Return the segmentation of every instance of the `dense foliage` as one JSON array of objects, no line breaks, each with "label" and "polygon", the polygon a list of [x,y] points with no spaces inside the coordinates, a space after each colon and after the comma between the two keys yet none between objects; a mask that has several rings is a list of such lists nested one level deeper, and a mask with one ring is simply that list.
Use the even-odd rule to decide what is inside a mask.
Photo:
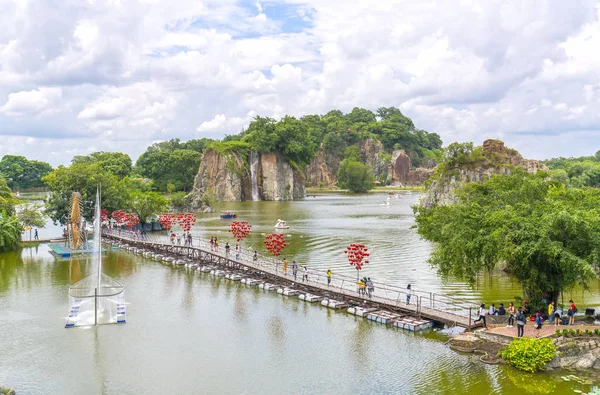
[{"label": "dense foliage", "polygon": [[136,163],[136,169],[142,176],[152,179],[154,188],[162,192],[171,191],[189,191],[193,187],[193,183],[200,164],[201,154],[208,144],[213,141],[209,139],[191,140],[182,143],[179,139],[173,139],[168,141],[156,143],[150,146],[138,159]]},{"label": "dense foliage", "polygon": [[21,238],[22,226],[15,213],[15,201],[11,194],[11,191],[7,184],[6,180],[0,176],[0,252],[12,250],[17,247]]},{"label": "dense foliage", "polygon": [[23,156],[5,155],[0,161],[0,173],[8,180],[8,186],[12,189],[19,189],[39,187],[43,187],[42,177],[46,175],[52,171],[52,167],[48,163],[34,160],[29,160]]},{"label": "dense foliage", "polygon": [[149,222],[149,220],[154,219],[160,214],[169,209],[169,200],[162,194],[155,192],[150,192],[132,191],[127,200],[127,208],[131,213],[136,214],[139,220],[143,224]]},{"label": "dense foliage", "polygon": [[554,179],[568,185],[575,187],[589,186],[596,187],[600,187],[600,150],[593,156],[587,156],[575,158],[555,158],[542,162],[547,165],[550,170],[550,176]]},{"label": "dense foliage", "polygon": [[374,177],[372,169],[367,165],[360,162],[361,157],[361,153],[357,146],[350,146],[345,151],[345,158],[341,163],[337,174],[338,180],[338,185],[342,188],[355,193],[363,193],[373,188]]},{"label": "dense foliage", "polygon": [[355,108],[349,113],[345,114],[338,110],[333,110],[324,115],[307,115],[299,119],[287,116],[279,121],[270,118],[256,117],[246,130],[237,136],[229,136],[224,140],[239,140],[249,143],[252,149],[262,152],[280,151],[291,165],[299,169],[309,164],[316,153],[322,150],[328,157],[342,160],[346,149],[370,138],[381,142],[385,150],[403,149],[408,152],[414,165],[418,167],[424,159],[433,159],[440,155],[442,142],[439,135],[416,129],[411,119],[403,115],[399,109],[392,107],[381,108],[375,113],[367,109]]},{"label": "dense foliage", "polygon": [[509,343],[500,353],[501,357],[512,366],[520,370],[532,373],[543,369],[547,363],[553,360],[556,354],[556,347],[551,338],[536,339],[534,338],[518,338]]},{"label": "dense foliage", "polygon": [[103,172],[107,172],[114,175],[119,179],[122,179],[130,175],[132,168],[132,161],[128,154],[117,152],[101,152],[92,153],[86,156],[75,156],[72,160],[72,164],[97,164],[99,169],[102,169]]},{"label": "dense foliage", "polygon": [[549,181],[543,171],[534,176],[516,168],[511,175],[496,175],[484,182],[466,184],[456,193],[460,201],[453,205],[441,205],[431,208],[414,206],[418,231],[422,237],[436,243],[430,261],[443,276],[453,275],[474,284],[477,274],[503,265],[520,280],[524,293],[530,300],[541,299],[542,293],[548,293],[555,302],[560,292],[576,284],[586,285],[589,280],[596,278],[594,267],[598,264],[600,253],[600,190],[594,188],[574,189],[554,181]]},{"label": "dense foliage", "polygon": [[55,223],[66,224],[70,215],[69,211],[72,192],[80,192],[82,197],[82,214],[87,221],[92,221],[97,187],[100,186],[102,195],[102,208],[110,212],[124,208],[128,195],[126,187],[126,179],[121,179],[113,173],[105,171],[101,163],[83,161],[75,163],[68,167],[60,166],[42,180],[51,188],[51,193],[46,202],[46,212]]}]

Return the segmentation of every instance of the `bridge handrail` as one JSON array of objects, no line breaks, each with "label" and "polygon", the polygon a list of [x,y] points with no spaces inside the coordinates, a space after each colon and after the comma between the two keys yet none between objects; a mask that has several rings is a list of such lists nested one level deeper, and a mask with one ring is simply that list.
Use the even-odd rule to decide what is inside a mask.
[{"label": "bridge handrail", "polygon": [[[466,317],[473,314],[473,303],[437,293],[422,291],[413,289],[411,295],[411,303],[417,306],[417,310],[424,308],[439,311],[461,317]],[[234,261],[236,253],[234,247],[230,248],[229,256],[226,256],[224,245],[220,245],[217,252],[210,244],[208,240],[193,236],[191,246],[184,244],[177,244],[175,239],[172,243],[168,236],[142,235],[129,231],[110,228],[104,228],[103,233],[123,239],[146,244],[158,244],[172,246],[199,248],[203,250]],[[254,266],[262,270],[266,269],[273,274],[280,276],[283,271],[282,261],[258,255],[258,259],[254,263],[252,248],[240,248],[240,261],[249,266]],[[405,303],[408,294],[407,289],[392,285],[378,282],[374,282],[375,291],[374,295],[375,299],[381,299],[393,301],[396,306]],[[341,290],[343,294],[354,293],[358,292],[358,286],[355,278],[341,274],[334,274],[328,288]],[[325,272],[313,269],[307,269],[309,282],[325,285],[327,284],[327,277]],[[298,265],[298,277],[297,282],[301,282],[303,274],[303,265]],[[287,275],[292,275],[291,260],[287,268]]]}]

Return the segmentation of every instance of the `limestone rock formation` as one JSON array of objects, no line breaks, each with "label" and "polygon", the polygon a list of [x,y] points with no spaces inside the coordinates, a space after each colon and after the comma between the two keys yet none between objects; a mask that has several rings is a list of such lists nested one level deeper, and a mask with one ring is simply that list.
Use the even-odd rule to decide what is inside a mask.
[{"label": "limestone rock formation", "polygon": [[[253,199],[252,191],[256,189],[258,193],[257,200],[290,200],[305,197],[304,179],[302,175],[291,167],[279,153],[267,153],[263,154],[251,153],[247,159],[240,154],[235,152],[220,154],[211,149],[207,149],[203,155],[191,195],[192,206],[196,208],[201,207],[201,198],[206,193],[212,194],[219,201],[244,201]],[[257,157],[256,171],[251,170],[250,161]]]},{"label": "limestone rock formation", "polygon": [[496,174],[509,174],[513,167],[517,166],[532,174],[536,173],[540,170],[548,170],[546,166],[535,160],[524,159],[516,150],[505,147],[503,141],[490,139],[483,142],[483,152],[485,159],[475,167],[467,168],[455,168],[440,176],[432,182],[426,194],[421,201],[421,205],[425,207],[432,207],[439,204],[452,204],[456,202],[456,197],[454,192],[462,183],[483,181]]},{"label": "limestone rock formation", "polygon": [[[396,185],[409,186],[420,186],[426,181],[432,173],[436,163],[430,160],[424,163],[425,167],[413,168],[409,157],[404,150],[394,150],[391,157],[386,152],[381,142],[373,139],[367,139],[358,143],[362,156],[362,161],[372,167],[375,179],[380,180],[384,177],[388,181]],[[337,172],[342,158],[334,157],[325,153],[324,151],[319,151],[306,171],[306,177],[312,187],[323,185],[331,187],[337,185]]]}]

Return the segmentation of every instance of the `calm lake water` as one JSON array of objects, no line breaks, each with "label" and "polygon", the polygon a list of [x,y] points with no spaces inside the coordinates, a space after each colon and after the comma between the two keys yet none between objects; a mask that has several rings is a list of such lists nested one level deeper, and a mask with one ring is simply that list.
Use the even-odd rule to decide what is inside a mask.
[{"label": "calm lake water", "polygon": [[[14,386],[20,394],[368,394],[531,394],[572,393],[579,385],[563,382],[558,374],[522,374],[509,367],[484,365],[474,356],[463,356],[452,351],[443,343],[449,338],[438,331],[419,335],[371,323],[363,319],[207,275],[168,266],[118,250],[105,256],[104,271],[125,285],[128,321],[125,325],[64,329],[69,285],[88,275],[91,264],[87,259],[56,260],[44,245],[0,256],[0,384]],[[380,281],[415,284],[416,289],[429,288],[479,299],[518,292],[518,284],[509,279],[482,279],[479,288],[472,290],[459,283],[443,284],[425,263],[431,246],[419,240],[412,229],[410,205],[417,201],[418,195],[405,195],[386,206],[380,205],[384,195],[350,197],[336,195],[285,203],[262,202],[229,204],[221,208],[236,209],[240,218],[253,223],[255,234],[245,244],[246,248],[258,247],[262,241],[261,233],[270,233],[278,217],[290,223],[288,256],[312,267],[331,268],[336,273],[354,274],[342,251],[348,243],[360,241],[372,248],[373,256],[364,273]],[[193,233],[218,236],[226,241],[227,221],[218,219],[218,213],[200,219]]]}]

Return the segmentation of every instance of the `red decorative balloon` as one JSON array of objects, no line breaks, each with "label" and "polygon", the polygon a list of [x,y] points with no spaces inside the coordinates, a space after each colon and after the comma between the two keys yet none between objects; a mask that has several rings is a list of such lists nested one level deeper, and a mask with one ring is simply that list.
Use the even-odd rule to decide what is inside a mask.
[{"label": "red decorative balloon", "polygon": [[369,262],[369,260],[364,258],[370,257],[368,250],[363,244],[357,243],[351,243],[344,251],[345,254],[347,254],[349,263],[350,265],[354,266],[357,271],[361,270],[363,266]]},{"label": "red decorative balloon", "polygon": [[231,232],[235,239],[239,242],[245,238],[247,237],[251,230],[252,226],[246,221],[242,221],[240,222],[236,221],[232,223],[231,222],[229,231],[227,232]]},{"label": "red decorative balloon", "polygon": [[284,235],[279,233],[273,233],[275,234],[270,234],[265,237],[264,243],[268,251],[274,255],[279,256],[281,252],[285,247],[289,246],[289,244],[285,242]]}]

